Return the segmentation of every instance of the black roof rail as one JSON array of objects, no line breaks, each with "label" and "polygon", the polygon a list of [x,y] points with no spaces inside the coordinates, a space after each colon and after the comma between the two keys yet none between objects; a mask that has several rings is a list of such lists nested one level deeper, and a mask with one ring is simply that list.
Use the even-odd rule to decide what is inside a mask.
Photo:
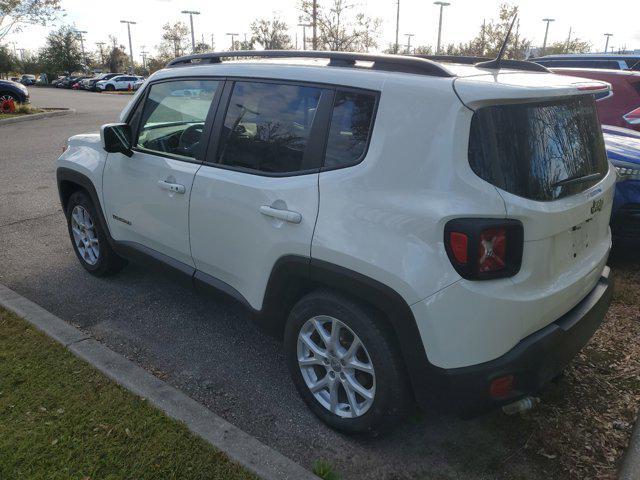
[{"label": "black roof rail", "polygon": [[222,63],[222,58],[237,58],[241,57],[264,58],[303,58],[330,59],[329,66],[354,67],[357,61],[373,62],[372,68],[378,70],[418,74],[442,77],[453,77],[454,75],[441,65],[427,58],[419,58],[415,56],[378,54],[327,51],[271,50],[256,51],[246,50],[203,53],[179,57],[169,62],[166,66],[168,68],[193,65]]},{"label": "black roof rail", "polygon": [[[476,64],[493,60],[489,57],[471,56],[436,55],[413,55],[417,57],[428,59],[438,62],[449,63],[456,63],[476,65],[480,68],[484,66]],[[522,60],[514,60],[508,59],[500,61],[500,68],[505,68],[530,71],[546,72],[550,72],[547,68],[542,65],[530,61]]]}]

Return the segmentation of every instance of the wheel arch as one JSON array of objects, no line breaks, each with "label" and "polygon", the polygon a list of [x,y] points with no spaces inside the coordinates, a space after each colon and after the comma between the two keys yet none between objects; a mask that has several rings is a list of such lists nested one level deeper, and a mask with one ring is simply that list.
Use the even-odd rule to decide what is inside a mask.
[{"label": "wheel arch", "polygon": [[378,281],[357,272],[325,261],[297,256],[286,256],[279,259],[274,266],[268,282],[262,308],[258,314],[260,323],[273,331],[282,331],[289,311],[302,296],[317,288],[328,288],[364,302],[379,311],[386,322],[399,348],[416,397],[422,403],[425,382],[433,367],[429,362],[416,322],[411,309],[402,296],[390,287]]},{"label": "wheel arch", "polygon": [[99,197],[95,188],[90,178],[81,173],[66,167],[59,167],[56,171],[56,177],[60,199],[63,210],[66,214],[67,205],[71,195],[77,191],[83,191],[87,193],[95,207],[99,218],[98,219],[107,237],[109,243],[113,244],[113,240],[110,234]]}]

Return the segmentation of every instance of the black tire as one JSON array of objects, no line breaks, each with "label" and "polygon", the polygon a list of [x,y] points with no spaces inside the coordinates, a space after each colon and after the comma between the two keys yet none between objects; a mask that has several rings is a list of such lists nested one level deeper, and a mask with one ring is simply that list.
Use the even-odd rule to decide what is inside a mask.
[{"label": "black tire", "polygon": [[[109,243],[108,239],[100,221],[95,207],[87,193],[81,190],[73,193],[69,199],[67,204],[66,213],[69,235],[75,252],[82,266],[90,273],[95,276],[100,277],[112,275],[120,271],[127,264],[126,260],[116,254]],[[77,205],[81,207],[89,214],[98,242],[99,252],[97,259],[93,264],[86,260],[80,252],[75,240],[72,228],[72,213]]]},{"label": "black tire", "polygon": [[108,91],[113,91],[115,90],[115,86],[111,84],[107,84],[105,87],[105,90]]},{"label": "black tire", "polygon": [[[407,412],[411,399],[406,372],[400,353],[387,324],[378,312],[366,304],[328,290],[317,290],[305,296],[294,306],[289,315],[285,329],[284,344],[287,364],[296,388],[307,405],[320,419],[331,427],[346,433],[357,433],[364,432],[375,433],[386,430],[398,423]],[[375,393],[372,404],[366,412],[354,418],[346,418],[333,413],[319,402],[310,391],[300,370],[297,349],[298,335],[307,320],[320,315],[334,317],[347,326],[357,335],[365,347],[375,372]]]}]

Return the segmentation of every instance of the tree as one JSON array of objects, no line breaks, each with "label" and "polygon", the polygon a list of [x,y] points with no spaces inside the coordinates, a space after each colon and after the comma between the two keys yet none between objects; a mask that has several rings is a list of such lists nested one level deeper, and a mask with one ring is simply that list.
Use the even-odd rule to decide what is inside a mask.
[{"label": "tree", "polygon": [[162,42],[157,47],[160,53],[160,56],[164,58],[175,58],[184,55],[190,44],[190,31],[186,24],[180,21],[173,24],[167,23],[163,26]]},{"label": "tree", "polygon": [[0,45],[0,78],[4,77],[7,74],[13,70],[17,64],[17,59],[7,46],[4,45]]},{"label": "tree", "polygon": [[[518,11],[518,7],[505,4],[499,6],[499,19],[481,24],[479,33],[469,42],[465,44],[462,43],[457,45],[451,44],[447,45],[442,53],[448,55],[459,55],[496,57],[505,38],[513,17]],[[524,59],[531,46],[531,41],[523,37],[520,33],[520,23],[517,19],[511,34],[504,58],[517,59]]]},{"label": "tree", "polygon": [[574,38],[568,42],[556,42],[550,45],[545,48],[545,55],[563,54],[572,53],[588,53],[591,49],[591,44],[578,38]]},{"label": "tree", "polygon": [[[318,2],[316,11],[317,48],[321,50],[366,52],[370,49],[377,47],[377,39],[382,20],[378,18],[368,17],[363,13],[349,14],[349,11],[355,8],[355,4],[351,3],[346,0],[325,0],[325,4]],[[300,6],[301,14],[299,18],[301,23],[309,24],[313,23],[313,0],[301,0]]]},{"label": "tree", "polygon": [[125,51],[125,47],[122,45],[119,46],[113,45],[105,57],[105,62],[107,67],[109,71],[115,73],[120,72],[124,72],[130,60],[128,56]]},{"label": "tree", "polygon": [[196,44],[194,49],[194,53],[204,53],[209,51],[213,51],[210,45],[204,42],[200,42]]},{"label": "tree", "polygon": [[50,33],[47,37],[46,44],[41,53],[41,61],[48,75],[52,78],[57,74],[64,73],[70,73],[83,69],[83,59],[78,36],[76,31],[71,26],[63,26],[57,30]]},{"label": "tree", "polygon": [[433,50],[432,46],[428,45],[422,45],[420,46],[416,46],[413,53],[415,54],[426,55],[433,55]]},{"label": "tree", "polygon": [[253,38],[248,38],[250,39],[239,41],[241,40],[238,40],[234,41],[232,48],[234,50],[254,50],[255,48],[255,44]]},{"label": "tree", "polygon": [[61,10],[60,0],[0,0],[0,42],[12,31],[19,31],[23,24],[32,24],[45,25],[50,21],[54,19]]},{"label": "tree", "polygon": [[265,50],[292,49],[291,39],[287,32],[288,28],[287,24],[282,20],[277,17],[273,19],[258,19],[253,22],[250,27],[252,34],[251,43],[252,49],[255,41],[262,46]]}]

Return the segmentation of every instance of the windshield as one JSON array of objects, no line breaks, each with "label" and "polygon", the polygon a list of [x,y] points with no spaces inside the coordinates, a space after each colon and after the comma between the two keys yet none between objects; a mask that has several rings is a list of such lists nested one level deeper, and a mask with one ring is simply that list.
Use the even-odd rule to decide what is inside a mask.
[{"label": "windshield", "polygon": [[608,167],[603,139],[592,94],[549,102],[492,106],[481,108],[475,112],[472,121],[469,148],[469,161],[472,169],[477,175],[499,188],[519,196],[536,200],[553,200],[584,191],[594,185],[606,174]]}]

